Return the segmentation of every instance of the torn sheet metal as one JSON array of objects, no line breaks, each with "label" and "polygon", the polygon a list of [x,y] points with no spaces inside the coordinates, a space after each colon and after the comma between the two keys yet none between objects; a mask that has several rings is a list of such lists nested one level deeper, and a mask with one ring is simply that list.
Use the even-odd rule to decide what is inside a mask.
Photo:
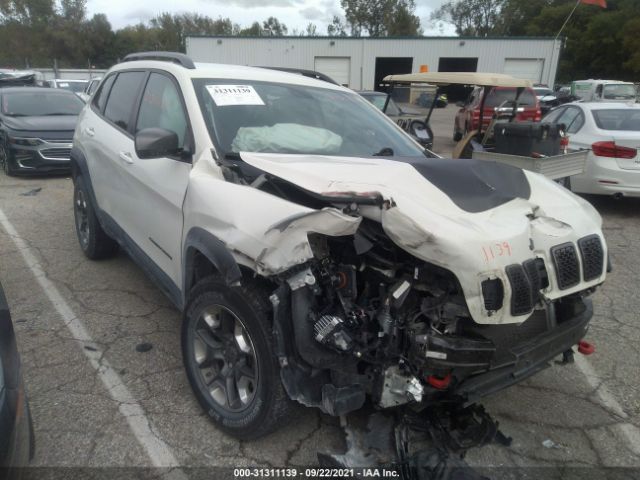
[{"label": "torn sheet metal", "polygon": [[345,214],[335,207],[316,210],[293,203],[251,187],[230,183],[208,174],[193,174],[184,208],[193,212],[186,218],[189,222],[184,229],[186,233],[195,225],[208,231],[223,242],[241,264],[246,264],[261,274],[273,275],[305,262],[313,257],[307,234],[313,232],[331,236],[354,235],[362,219]]}]

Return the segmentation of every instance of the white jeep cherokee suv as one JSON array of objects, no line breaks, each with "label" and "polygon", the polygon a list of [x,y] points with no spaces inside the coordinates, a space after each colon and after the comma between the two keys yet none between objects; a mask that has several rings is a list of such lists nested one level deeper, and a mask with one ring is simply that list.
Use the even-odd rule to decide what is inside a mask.
[{"label": "white jeep cherokee suv", "polygon": [[382,409],[408,404],[420,408],[455,402],[466,405],[538,372],[560,353],[568,357],[586,333],[593,310],[588,296],[605,280],[608,258],[599,215],[587,202],[540,175],[491,162],[434,158],[364,98],[346,88],[299,75],[259,68],[197,63],[180,54],[155,52],[131,55],[109,71],[79,119],[72,154],[75,223],[80,246],[89,259],[106,258],[121,247],[140,265],[183,313],[182,348],[187,376],[200,403],[219,427],[240,438],[254,438],[272,431],[287,415],[292,399],[336,416],[360,409],[367,399]]}]

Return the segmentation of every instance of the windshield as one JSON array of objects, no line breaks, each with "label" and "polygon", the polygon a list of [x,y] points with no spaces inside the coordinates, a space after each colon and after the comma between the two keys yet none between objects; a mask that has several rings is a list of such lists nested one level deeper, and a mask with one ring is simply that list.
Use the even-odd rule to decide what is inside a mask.
[{"label": "windshield", "polygon": [[636,99],[636,90],[634,85],[630,84],[608,84],[604,85],[603,98],[606,99],[622,100],[625,99]]},{"label": "windshield", "polygon": [[640,109],[601,109],[592,111],[595,122],[600,129],[614,131],[636,131],[640,132]]},{"label": "windshield", "polygon": [[35,116],[58,115],[78,115],[83,108],[84,104],[75,94],[60,92],[44,89],[33,88],[33,92],[7,92],[2,95],[2,113],[9,116]]},{"label": "windshield", "polygon": [[83,92],[88,82],[78,81],[71,82],[65,81],[56,81],[58,88],[78,93]]},{"label": "windshield", "polygon": [[[508,88],[493,88],[487,97],[485,104],[485,108],[494,108],[502,105],[505,106],[513,105],[513,102],[516,96],[516,88]],[[536,99],[532,89],[525,89],[518,99],[518,105],[525,106],[536,106]]]},{"label": "windshield", "polygon": [[[361,94],[363,97],[375,106],[380,110],[383,111],[387,97],[387,94]],[[400,115],[401,111],[393,99],[389,99],[386,112],[388,115],[395,116]]]},{"label": "windshield", "polygon": [[194,84],[203,114],[213,140],[225,153],[236,153],[241,151],[292,154],[309,154],[369,157],[374,155],[397,156],[419,156],[423,154],[422,149],[406,135],[390,124],[385,117],[357,94],[344,91],[299,85],[270,83],[253,81],[246,83],[230,80],[194,79]]}]

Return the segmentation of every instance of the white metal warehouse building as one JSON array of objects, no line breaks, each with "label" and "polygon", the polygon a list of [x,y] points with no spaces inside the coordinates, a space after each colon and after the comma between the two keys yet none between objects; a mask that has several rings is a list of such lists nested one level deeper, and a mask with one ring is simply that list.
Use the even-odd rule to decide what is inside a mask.
[{"label": "white metal warehouse building", "polygon": [[433,37],[399,38],[338,37],[222,37],[188,36],[186,40],[186,52],[194,61],[259,66],[291,67],[318,71],[331,77],[339,83],[357,90],[373,90],[387,74],[419,72],[422,66],[427,66],[429,71],[468,71],[504,73],[531,80],[536,83],[554,84],[562,39],[505,37],[501,38]]}]

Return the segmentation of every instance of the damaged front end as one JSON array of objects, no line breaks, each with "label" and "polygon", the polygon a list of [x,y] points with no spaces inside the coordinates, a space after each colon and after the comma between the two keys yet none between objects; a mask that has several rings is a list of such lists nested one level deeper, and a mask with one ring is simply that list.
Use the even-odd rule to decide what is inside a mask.
[{"label": "damaged front end", "polygon": [[[448,403],[468,405],[544,369],[559,354],[569,357],[572,349],[586,334],[593,307],[588,297],[604,279],[607,255],[597,214],[580,200],[545,181],[509,169],[501,179],[499,165],[490,169],[469,164],[466,197],[447,184],[449,166],[437,162],[429,165],[383,160],[288,158],[281,160],[272,155],[243,154],[243,160],[254,167],[250,176],[238,164],[224,165],[243,184],[308,209],[269,226],[263,237],[266,246],[255,257],[255,270],[278,285],[271,297],[274,314],[273,328],[283,384],[290,398],[336,416],[359,410],[368,399],[380,409],[410,404],[415,411]],[[354,176],[354,164],[361,180],[347,184],[346,178]],[[549,199],[556,202],[553,219],[546,212],[552,211]]]}]

